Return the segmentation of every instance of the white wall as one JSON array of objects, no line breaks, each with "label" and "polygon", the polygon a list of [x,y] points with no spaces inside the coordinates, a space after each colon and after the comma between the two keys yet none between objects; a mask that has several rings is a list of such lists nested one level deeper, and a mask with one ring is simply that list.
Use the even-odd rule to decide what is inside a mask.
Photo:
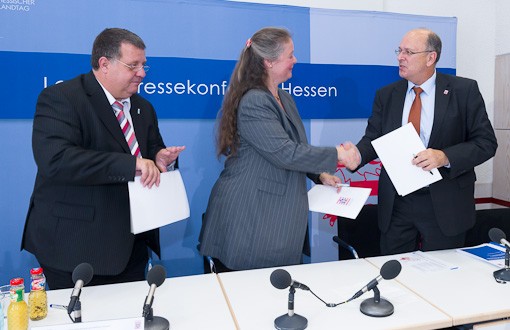
[{"label": "white wall", "polygon": [[[485,100],[489,118],[494,119],[494,101],[495,59],[496,55],[510,53],[510,1],[505,0],[370,0],[245,0],[241,2],[249,2],[335,9],[377,11],[436,16],[457,17],[458,21],[457,42],[457,75],[474,79],[478,81],[480,89]],[[476,168],[477,178],[476,197],[492,197],[493,162],[490,160]]]},{"label": "white wall", "polygon": [[496,45],[495,53],[496,55],[509,54],[510,52],[510,1],[506,0],[496,0],[495,11],[496,9],[496,32],[495,37]]}]

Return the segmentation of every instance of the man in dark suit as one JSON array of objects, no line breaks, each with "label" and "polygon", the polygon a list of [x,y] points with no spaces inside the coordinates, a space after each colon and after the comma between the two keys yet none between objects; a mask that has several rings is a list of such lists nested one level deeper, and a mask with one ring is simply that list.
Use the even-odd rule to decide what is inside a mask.
[{"label": "man in dark suit", "polygon": [[[372,115],[369,119],[365,134],[357,145],[358,153],[353,147],[352,161],[347,167],[353,171],[378,157],[370,142],[410,122],[414,124],[427,149],[417,154],[410,162],[426,171],[438,168],[443,179],[406,196],[399,196],[383,166],[379,181],[378,219],[381,232],[381,253],[386,254],[403,253],[420,249],[425,251],[461,247],[464,243],[466,231],[475,224],[474,184],[476,180],[474,167],[493,157],[497,147],[495,134],[487,115],[484,102],[476,81],[464,78],[442,74],[436,71],[436,65],[441,53],[441,39],[433,32],[426,29],[416,29],[408,32],[403,38],[396,52],[399,64],[399,74],[403,79],[378,90],[374,99]],[[411,120],[414,115],[410,108],[417,108],[418,120]],[[416,107],[412,106],[415,99],[422,102]],[[413,87],[421,87],[416,93]]]},{"label": "man in dark suit", "polygon": [[33,253],[44,269],[49,287],[53,289],[73,287],[72,272],[79,263],[86,262],[92,265],[94,274],[91,285],[144,280],[149,247],[159,255],[160,251],[158,229],[134,236],[130,231],[130,208],[127,182],[134,180],[135,175],[141,175],[141,183],[148,189],[159,184],[160,174],[177,165],[177,157],[184,147],[165,147],[159,131],[155,110],[149,102],[137,94],[138,87],[147,72],[144,41],[135,34],[123,29],[104,29],[95,39],[91,56],[92,71],[65,82],[44,89],[39,96],[34,117],[32,142],[34,156],[38,169],[33,192],[30,201],[21,248]]}]

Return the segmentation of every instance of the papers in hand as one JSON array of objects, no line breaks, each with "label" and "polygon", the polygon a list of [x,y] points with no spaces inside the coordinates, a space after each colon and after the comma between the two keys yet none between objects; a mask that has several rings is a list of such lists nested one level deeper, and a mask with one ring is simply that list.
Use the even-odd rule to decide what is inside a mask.
[{"label": "papers in hand", "polygon": [[369,196],[371,191],[371,188],[349,187],[342,187],[339,193],[337,193],[337,188],[331,186],[321,185],[316,185],[308,191],[309,209],[311,211],[335,215],[352,219],[356,218]]},{"label": "papers in hand", "polygon": [[379,138],[372,141],[372,144],[399,195],[404,196],[426,186],[443,179],[441,175],[437,169],[426,171],[419,167],[412,164],[412,158],[421,151],[425,150],[424,146],[412,124],[409,123]]},{"label": "papers in hand", "polygon": [[172,171],[161,173],[159,187],[153,186],[149,189],[141,185],[139,176],[135,177],[135,181],[128,183],[131,214],[131,233],[136,234],[160,227],[190,217],[190,210],[185,188],[179,170]]}]

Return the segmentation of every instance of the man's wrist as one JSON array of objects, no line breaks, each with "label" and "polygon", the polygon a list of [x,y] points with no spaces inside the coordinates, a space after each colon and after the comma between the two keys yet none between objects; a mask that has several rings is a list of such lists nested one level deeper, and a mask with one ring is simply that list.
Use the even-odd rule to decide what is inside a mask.
[{"label": "man's wrist", "polygon": [[172,163],[166,166],[167,171],[171,171],[175,170],[175,167],[176,161],[173,161]]}]

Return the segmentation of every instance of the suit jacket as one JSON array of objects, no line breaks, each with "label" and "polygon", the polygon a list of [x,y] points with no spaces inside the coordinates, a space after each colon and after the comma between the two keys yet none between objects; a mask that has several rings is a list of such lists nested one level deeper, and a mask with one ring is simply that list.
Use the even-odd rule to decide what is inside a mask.
[{"label": "suit jacket", "polygon": [[[32,143],[34,156],[38,169],[33,192],[30,201],[21,247],[34,254],[40,262],[59,270],[72,271],[78,263],[87,262],[91,264],[96,275],[115,275],[123,271],[130,257],[135,237],[130,231],[130,212],[127,182],[134,180],[136,159],[131,153],[107,97],[91,71],[73,79],[44,89],[39,96],[34,117]],[[143,157],[153,159],[159,150],[165,147],[159,131],[156,114],[152,105],[137,94],[131,96],[132,121]],[[159,255],[159,231],[155,230],[145,233],[140,237]]]},{"label": "suit jacket", "polygon": [[[438,72],[436,76],[436,88],[433,125],[428,147],[444,151],[450,162],[450,168],[443,167],[439,168],[443,179],[429,186],[435,215],[440,228],[445,235],[457,235],[474,226],[475,218],[474,185],[476,179],[474,167],[484,162],[494,156],[497,146],[495,134],[487,115],[484,102],[476,81],[460,77],[442,74]],[[375,139],[401,126],[404,101],[407,88],[407,80],[400,80],[377,91],[373,105],[373,111],[368,123],[365,134],[357,145],[362,157],[360,167],[377,157],[370,142]],[[386,231],[390,224],[396,191],[383,167],[379,180],[379,226],[382,232]]]},{"label": "suit jacket", "polygon": [[279,94],[285,109],[284,112],[268,90],[249,90],[243,97],[238,108],[237,124],[240,143],[237,155],[227,159],[224,168],[211,193],[202,229],[200,250],[202,254],[218,258],[230,269],[247,269],[300,263],[308,218],[308,205],[306,179],[306,173],[334,172],[337,164],[337,153],[335,147],[315,147],[308,144],[304,127],[292,97],[280,89]]}]

